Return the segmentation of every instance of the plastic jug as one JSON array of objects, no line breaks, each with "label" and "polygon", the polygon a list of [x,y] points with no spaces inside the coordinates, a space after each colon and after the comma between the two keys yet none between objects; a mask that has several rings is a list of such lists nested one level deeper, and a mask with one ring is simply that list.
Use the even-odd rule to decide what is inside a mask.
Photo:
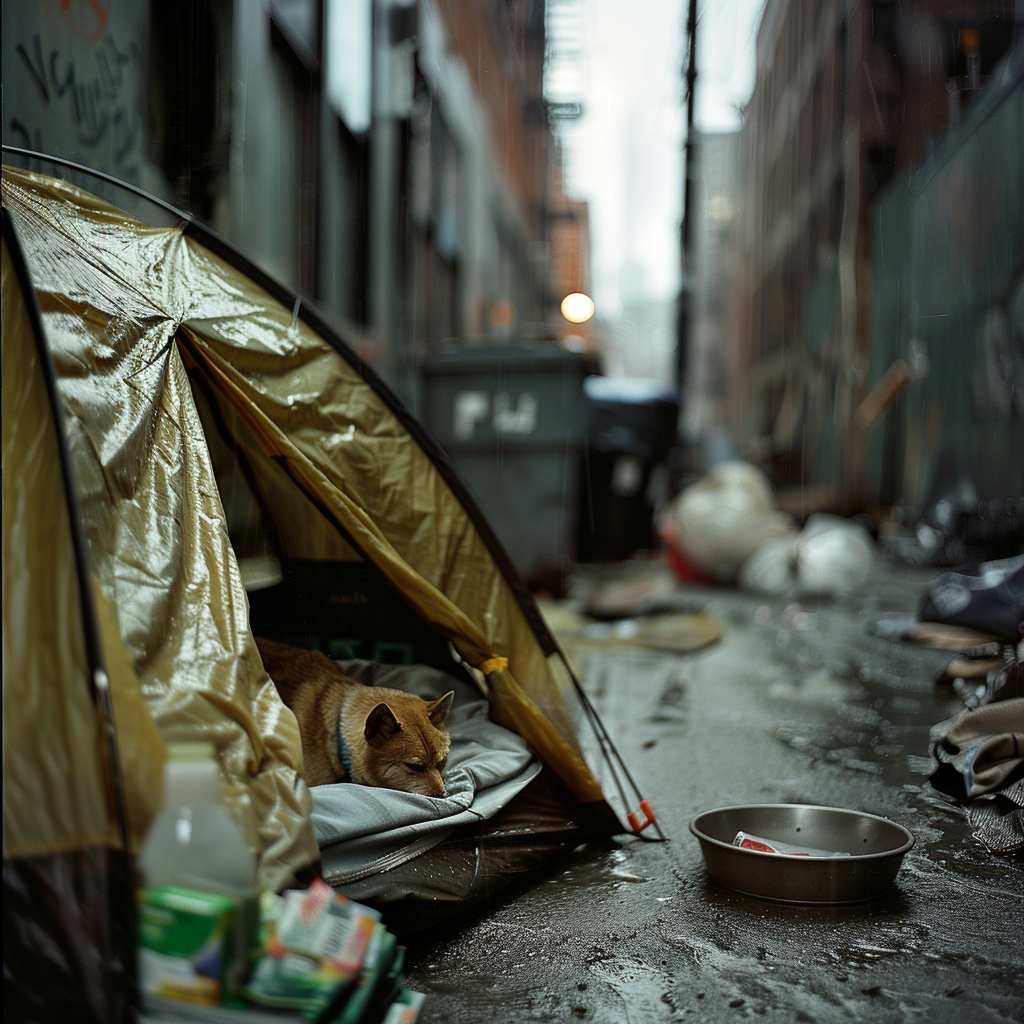
[{"label": "plastic jug", "polygon": [[165,778],[165,801],[163,810],[151,828],[141,852],[140,864],[147,887],[171,885],[234,897],[250,894],[255,890],[256,861],[239,828],[223,804],[221,778],[213,745],[208,743],[169,744]]}]

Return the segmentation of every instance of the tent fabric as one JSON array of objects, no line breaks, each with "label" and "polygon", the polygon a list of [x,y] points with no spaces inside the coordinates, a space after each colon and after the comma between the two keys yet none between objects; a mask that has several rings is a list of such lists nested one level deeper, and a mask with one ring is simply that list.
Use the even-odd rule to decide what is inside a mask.
[{"label": "tent fabric", "polygon": [[[91,698],[77,567],[60,464],[57,433],[28,315],[5,240],[3,245],[2,290],[3,554],[3,672],[4,858],[19,858],[64,852],[90,845],[122,846],[120,826],[111,817],[105,777],[105,754],[97,713]],[[120,761],[124,777],[131,839],[138,846],[160,806],[164,749],[120,637],[115,613],[95,587],[93,595],[116,719],[126,726],[118,735]]]},{"label": "tent fabric", "polygon": [[[160,737],[145,705],[108,605],[92,608],[97,635],[89,636],[85,601],[97,602],[95,589],[82,584],[85,567],[76,548],[53,407],[24,285],[24,266],[5,215],[0,271],[2,338],[3,769],[5,1009],[18,1020],[132,1021],[135,987],[133,911],[134,885],[123,835],[137,846],[157,810],[164,753]],[[113,797],[114,778],[107,740],[89,684],[98,661],[106,669],[116,720],[123,724],[117,740],[126,793],[126,807]],[[127,829],[121,830],[120,810],[127,809]]]},{"label": "tent fabric", "polygon": [[82,521],[102,593],[118,613],[121,632],[149,707],[165,739],[207,739],[215,743],[228,787],[229,804],[260,857],[260,885],[277,890],[317,857],[297,725],[265,674],[248,626],[248,607],[192,385],[199,380],[239,449],[254,448],[276,474],[276,487],[300,494],[337,539],[332,557],[346,557],[350,546],[379,569],[420,616],[451,640],[469,665],[491,668],[485,684],[493,720],[521,734],[582,801],[599,802],[603,794],[579,751],[566,699],[572,681],[546,654],[522,606],[462,504],[417,440],[348,359],[248,277],[178,227],[149,227],[79,189],[51,178],[4,168],[3,199],[15,222],[38,298],[66,415],[67,442],[79,481]]},{"label": "tent fabric", "polygon": [[[96,577],[91,576],[91,594],[111,693],[120,769],[124,787],[129,840],[133,854],[140,850],[153,821],[163,805],[166,750],[158,728],[146,703],[135,671],[131,656],[122,639],[116,609],[108,602]],[[118,846],[123,846],[118,836]]]},{"label": "tent fabric", "polygon": [[4,859],[65,851],[88,845],[114,844],[116,835],[108,810],[102,775],[101,736],[88,688],[89,675],[71,535],[57,448],[57,437],[27,315],[4,241],[2,276],[2,397],[4,498],[3,503],[3,678]]},{"label": "tent fabric", "polygon": [[110,846],[93,845],[66,852],[4,861],[3,886],[4,942],[4,1007],[6,1019],[44,1024],[135,1024],[138,1020],[134,920],[134,880],[127,854]]},{"label": "tent fabric", "polygon": [[[213,395],[237,415],[225,417],[257,440],[264,455],[282,466],[293,481],[385,575],[421,617],[453,642],[471,666],[480,667],[496,655],[510,664],[489,674],[489,696],[495,720],[525,735],[574,792],[585,803],[602,799],[601,790],[580,754],[558,681],[517,601],[460,504],[425,455],[384,404],[335,351],[313,335],[303,340],[313,352],[282,359],[268,359],[266,352],[251,354],[252,336],[240,323],[245,350],[227,345],[225,324],[183,323],[178,339],[187,360],[201,371]],[[288,327],[293,350],[299,342],[297,325]]]},{"label": "tent fabric", "polygon": [[278,890],[319,856],[309,821],[310,793],[301,776],[301,750],[297,724],[266,675],[248,627],[247,600],[228,539],[216,483],[184,367],[172,340],[178,318],[166,311],[185,312],[191,305],[179,232],[150,231],[104,204],[65,186],[38,193],[20,187],[5,169],[3,198],[14,219],[41,309],[65,413],[66,438],[77,477],[81,514],[92,562],[107,600],[118,610],[122,636],[130,652],[146,700],[165,741],[208,740],[217,747],[230,805],[251,846],[260,853],[259,883]]},{"label": "tent fabric", "polygon": [[[446,673],[426,667],[384,666],[366,662],[341,662],[347,676],[367,685],[397,688],[432,701],[452,689],[456,695],[446,723],[452,741],[445,778],[446,796],[439,798],[343,783],[313,787],[313,826],[321,851],[323,876],[330,884],[342,884],[390,870],[443,841],[460,825],[474,824],[492,817],[538,776],[541,766],[520,737],[488,720],[488,705],[469,684]],[[378,896],[380,892],[367,892],[363,898]],[[381,891],[387,885],[381,878]]]}]

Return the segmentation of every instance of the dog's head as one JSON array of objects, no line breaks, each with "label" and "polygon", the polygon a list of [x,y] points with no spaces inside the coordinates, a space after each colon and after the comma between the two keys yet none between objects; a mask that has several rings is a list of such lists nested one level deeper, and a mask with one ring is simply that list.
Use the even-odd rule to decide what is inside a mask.
[{"label": "dog's head", "polygon": [[451,691],[431,703],[417,696],[401,694],[376,704],[367,715],[364,726],[366,749],[359,772],[353,771],[353,781],[433,797],[444,797],[446,790],[442,775],[448,760],[450,740],[445,723],[455,692]]}]

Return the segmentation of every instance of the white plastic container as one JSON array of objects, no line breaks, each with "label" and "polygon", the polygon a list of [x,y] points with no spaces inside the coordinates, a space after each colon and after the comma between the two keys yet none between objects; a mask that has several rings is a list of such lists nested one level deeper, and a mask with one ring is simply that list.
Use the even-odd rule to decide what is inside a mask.
[{"label": "white plastic container", "polygon": [[139,894],[139,963],[141,987],[146,995],[211,1005],[239,1002],[258,935],[258,908],[255,858],[223,803],[221,775],[211,743],[169,745],[165,777],[165,803],[147,838],[138,861],[146,882]]},{"label": "white plastic container", "polygon": [[169,744],[169,757],[165,771],[165,800],[163,809],[151,828],[138,860],[147,886],[154,887],[171,885],[239,898],[255,891],[256,861],[239,828],[223,804],[221,776],[213,745],[208,743]]}]

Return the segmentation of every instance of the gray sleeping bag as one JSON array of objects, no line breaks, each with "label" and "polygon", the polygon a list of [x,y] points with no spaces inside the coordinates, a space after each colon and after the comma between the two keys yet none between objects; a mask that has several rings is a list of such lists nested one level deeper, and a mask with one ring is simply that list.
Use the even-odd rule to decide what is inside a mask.
[{"label": "gray sleeping bag", "polygon": [[323,877],[329,884],[342,885],[376,875],[404,863],[441,842],[459,826],[492,817],[541,772],[541,764],[518,735],[489,721],[487,701],[468,683],[429,667],[384,665],[359,661],[338,662],[347,675],[363,684],[390,687],[433,700],[452,689],[456,693],[447,723],[452,745],[444,777],[446,797],[436,798],[347,783],[312,787],[312,824],[321,850]]}]

